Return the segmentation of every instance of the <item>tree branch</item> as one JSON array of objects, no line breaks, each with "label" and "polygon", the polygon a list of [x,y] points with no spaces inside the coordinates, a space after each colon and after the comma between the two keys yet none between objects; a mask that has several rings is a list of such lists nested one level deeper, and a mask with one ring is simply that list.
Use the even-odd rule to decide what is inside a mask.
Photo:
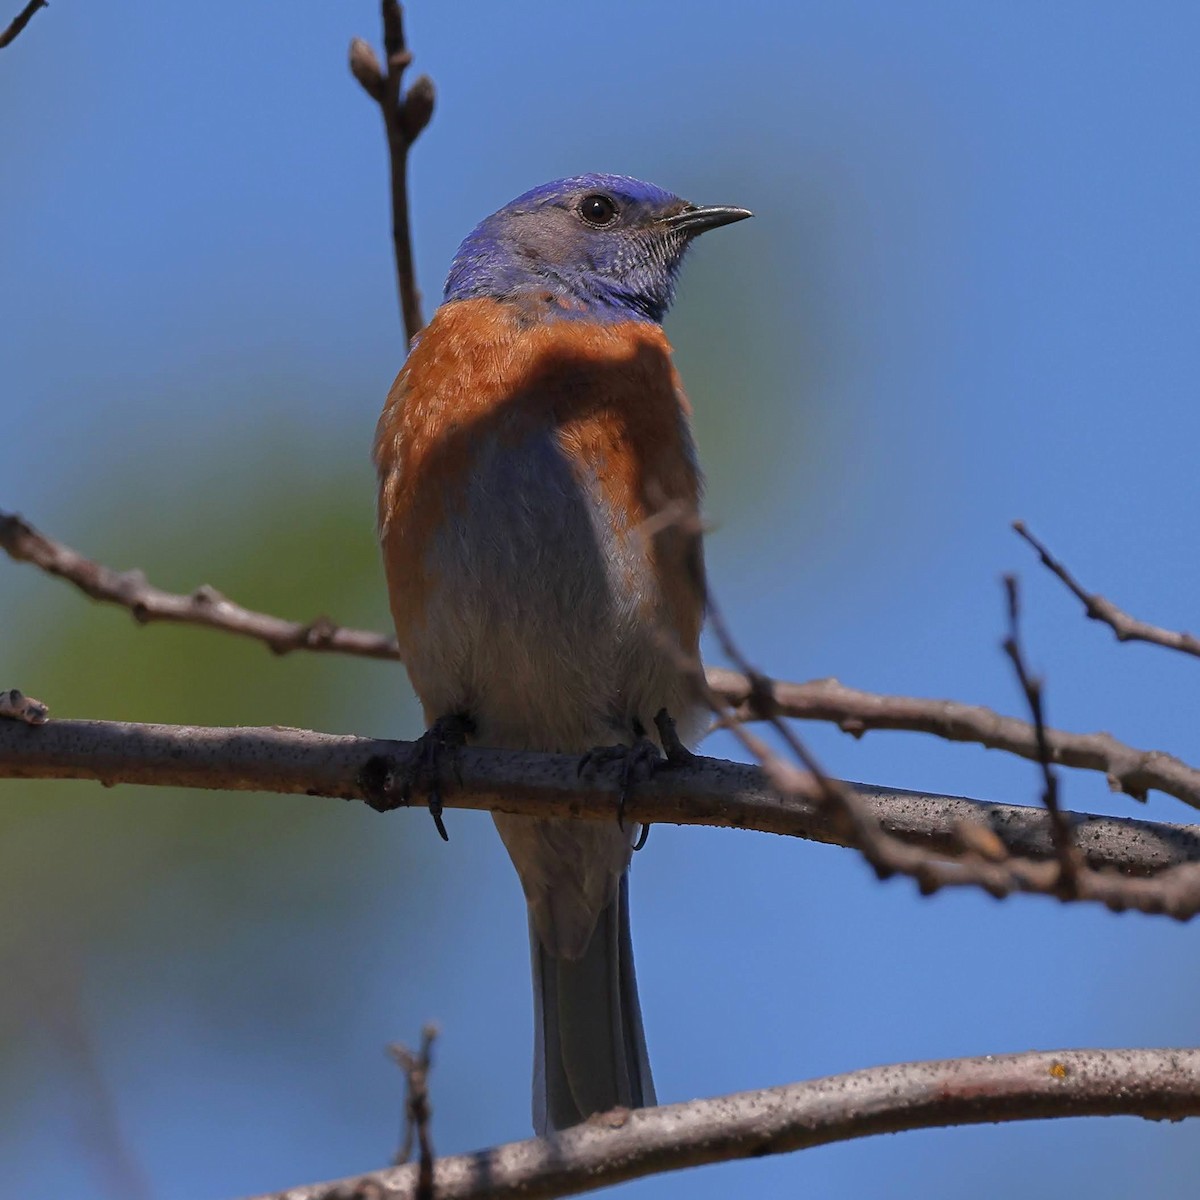
[{"label": "tree branch", "polygon": [[24,29],[38,10],[48,6],[48,0],[30,0],[22,10],[0,34],[0,49],[4,48],[11,44]]},{"label": "tree branch", "polygon": [[[577,1194],[636,1178],[713,1163],[794,1151],[891,1132],[1021,1120],[1128,1114],[1158,1121],[1200,1116],[1200,1049],[1144,1049],[1041,1052],[883,1066],[807,1082],[638,1111],[613,1110],[547,1139],[534,1139],[438,1160],[434,1168],[434,1194],[442,1200],[533,1200]],[[291,1188],[256,1200],[349,1200],[371,1196],[384,1200],[416,1200],[418,1168],[413,1164],[334,1182]]]},{"label": "tree branch", "polygon": [[[829,722],[858,738],[870,730],[921,732],[949,741],[975,744],[1039,762],[1037,731],[1029,723],[982,707],[954,701],[870,693],[847,687],[834,678],[799,683],[770,680],[769,704],[782,717]],[[1166,752],[1134,748],[1105,733],[1075,733],[1046,728],[1045,734],[1051,763],[1105,773],[1110,787],[1142,801],[1151,788],[1173,796],[1193,807],[1200,808],[1200,771]],[[766,719],[768,709],[746,674],[708,668],[709,685],[735,706],[736,715],[743,720]]]},{"label": "tree branch", "polygon": [[[60,778],[96,780],[107,785],[138,784],[300,794],[366,801],[380,810],[398,806],[386,787],[389,778],[404,774],[416,744],[280,728],[214,728],[53,719],[40,727],[0,721],[0,778]],[[870,820],[898,845],[910,848],[922,872],[934,872],[938,886],[982,886],[1000,896],[1014,890],[1055,895],[1055,850],[1041,809],[848,784]],[[625,809],[630,821],[751,829],[863,849],[826,807],[821,786],[807,774],[794,771],[793,794],[781,797],[758,767],[698,757],[694,767],[664,772],[636,788]],[[1078,897],[1124,908],[1189,917],[1200,905],[1200,828],[1066,813],[1089,871],[1081,880]],[[615,819],[616,789],[613,781],[579,778],[576,756],[466,748],[459,753],[458,769],[442,779],[446,807],[597,820]]]},{"label": "tree branch", "polygon": [[[771,681],[753,668],[738,648],[716,603],[708,595],[708,619],[724,652],[748,678],[753,706],[768,720],[804,770],[783,759],[764,741],[743,727],[742,721],[709,689],[699,660],[694,663],[695,683],[720,720],[761,764],[768,779],[781,796],[808,799],[814,790],[840,841],[859,850],[882,881],[898,874],[914,879],[925,896],[947,887],[978,887],[999,899],[1016,892],[1056,895],[1061,900],[1090,899],[1100,901],[1114,911],[1135,908],[1148,913],[1164,913],[1185,921],[1200,910],[1200,865],[1187,865],[1169,870],[1154,882],[1118,880],[1108,873],[1082,868],[1073,860],[1069,887],[1063,887],[1061,836],[1068,829],[1067,814],[1055,811],[1049,815],[1060,823],[1057,837],[1052,829],[1055,863],[1035,862],[1008,854],[1003,848],[978,837],[978,829],[963,839],[964,851],[950,860],[915,849],[889,832],[867,806],[855,786],[829,777],[773,704]],[[1043,771],[1049,775],[1047,731],[1042,727],[1039,713],[1037,737]]]},{"label": "tree branch", "polygon": [[1200,657],[1200,639],[1190,633],[1170,630],[1150,624],[1133,617],[1099,594],[1089,592],[1079,583],[1062,563],[1053,556],[1045,545],[1031,533],[1022,521],[1015,521],[1012,526],[1015,532],[1036,551],[1042,564],[1054,574],[1084,605],[1086,616],[1109,626],[1119,641],[1141,641]]},{"label": "tree branch", "polygon": [[1071,897],[1076,891],[1080,857],[1073,843],[1072,830],[1060,807],[1057,775],[1052,763],[1044,714],[1043,682],[1028,670],[1020,635],[1020,593],[1016,576],[1007,574],[1004,578],[1009,624],[1009,632],[1003,643],[1004,652],[1010,660],[1030,710],[1033,721],[1043,782],[1043,802],[1048,814],[1060,872],[1058,886],[1063,897]]},{"label": "tree branch", "polygon": [[413,261],[407,186],[408,152],[432,116],[435,98],[434,84],[427,75],[420,75],[405,93],[402,89],[402,78],[413,57],[405,43],[402,6],[395,0],[382,0],[382,13],[386,70],[382,69],[374,52],[365,41],[356,37],[351,43],[349,57],[351,71],[367,93],[379,104],[384,121],[389,153],[394,253],[401,310],[407,339],[410,345],[424,324]]},{"label": "tree branch", "polygon": [[438,1032],[436,1025],[426,1024],[423,1030],[420,1050],[416,1052],[400,1044],[389,1045],[389,1053],[406,1074],[405,1129],[403,1139],[392,1165],[404,1165],[410,1160],[414,1139],[417,1143],[419,1165],[415,1200],[434,1200],[433,1176],[435,1159],[430,1130],[432,1108],[429,1092],[429,1077],[432,1066],[432,1047]]},{"label": "tree branch", "polygon": [[[259,641],[279,655],[300,649],[382,659],[399,659],[394,639],[375,632],[343,628],[323,616],[305,624],[246,609],[205,584],[189,595],[166,592],[148,583],[140,571],[119,572],[91,560],[33,528],[18,515],[0,510],[0,548],[16,561],[26,561],[69,582],[95,600],[125,607],[141,624],[162,621],[199,625]],[[925,733],[949,741],[975,744],[1039,762],[1038,736],[1033,724],[980,707],[955,701],[877,694],[849,688],[833,678],[796,683],[771,680],[757,688],[746,673],[708,667],[707,685],[727,702],[740,720],[766,719],[770,712],[789,718],[829,722],[858,738],[872,729]],[[1145,751],[1126,745],[1106,733],[1079,734],[1046,729],[1050,761],[1060,766],[1104,772],[1111,787],[1140,800],[1153,788],[1200,809],[1200,771],[1162,751]]]},{"label": "tree branch", "polygon": [[30,563],[70,583],[96,601],[118,605],[128,610],[138,623],[167,622],[204,626],[260,641],[279,655],[298,649],[343,653],[378,659],[399,659],[395,640],[378,633],[341,628],[323,616],[304,624],[243,608],[206,584],[187,594],[172,593],[149,584],[140,570],[118,571],[89,559],[66,545],[44,535],[17,515],[0,510],[0,546],[13,560]]}]

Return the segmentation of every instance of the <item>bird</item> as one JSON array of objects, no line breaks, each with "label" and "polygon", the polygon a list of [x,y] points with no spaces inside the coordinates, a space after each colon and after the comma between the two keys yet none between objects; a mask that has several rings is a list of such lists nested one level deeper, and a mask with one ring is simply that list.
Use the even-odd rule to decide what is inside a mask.
[{"label": "bird", "polygon": [[[400,654],[429,726],[418,744],[417,762],[427,766],[431,810],[444,838],[436,780],[445,757],[467,744],[578,755],[582,770],[618,763],[623,790],[698,740],[706,717],[687,664],[697,662],[706,597],[699,537],[659,514],[697,509],[703,488],[688,406],[663,328],[685,254],[699,234],[752,216],[742,207],[694,205],[655,185],[627,176],[591,172],[534,187],[480,222],[459,246],[447,277],[442,303],[414,343],[387,397],[375,437],[379,536]],[[628,872],[638,830],[624,823],[494,814],[495,825],[517,871],[527,904],[534,989],[533,1129],[544,1136],[616,1107],[637,1108],[656,1103],[637,991],[630,934]]]}]

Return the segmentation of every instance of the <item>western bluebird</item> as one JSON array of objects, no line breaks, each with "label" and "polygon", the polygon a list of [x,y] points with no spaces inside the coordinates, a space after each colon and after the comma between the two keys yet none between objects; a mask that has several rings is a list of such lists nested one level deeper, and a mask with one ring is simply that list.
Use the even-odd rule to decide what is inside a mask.
[{"label": "western bluebird", "polygon": [[[442,305],[413,347],[388,396],[376,434],[380,536],[401,655],[430,727],[423,740],[426,756],[467,739],[482,745],[583,754],[602,743],[628,759],[653,747],[646,737],[662,709],[677,720],[682,740],[695,739],[703,720],[679,655],[696,656],[704,606],[698,546],[676,526],[647,538],[638,527],[668,503],[698,505],[701,483],[685,398],[660,324],[672,301],[681,260],[696,234],[752,215],[741,208],[696,206],[644,181],[592,173],[539,186],[484,220],[461,244],[450,270]],[[599,822],[495,814],[495,823],[519,875],[529,909],[535,1005],[534,1126],[539,1133],[572,1125],[594,1112],[655,1103],[635,981],[629,925],[627,874],[635,831]]]}]

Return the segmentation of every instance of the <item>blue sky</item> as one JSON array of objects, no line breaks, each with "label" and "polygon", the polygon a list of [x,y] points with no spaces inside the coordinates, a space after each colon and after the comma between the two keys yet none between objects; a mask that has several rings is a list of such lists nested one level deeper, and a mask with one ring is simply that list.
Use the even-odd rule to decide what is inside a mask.
[{"label": "blue sky", "polygon": [[[694,408],[708,483],[710,579],[749,656],[783,679],[833,675],[862,688],[958,698],[1020,712],[1020,698],[1000,651],[1003,570],[1023,575],[1030,656],[1046,675],[1051,722],[1197,758],[1197,665],[1146,646],[1116,647],[1035,564],[1007,526],[1021,516],[1093,586],[1149,620],[1197,627],[1200,264],[1198,8],[1184,3],[860,3],[607,5],[410,5],[409,38],[440,99],[411,166],[419,274],[431,304],[457,242],[481,217],[537,182],[590,169],[639,174],[699,202],[747,205],[757,219],[713,236],[689,260],[669,330]],[[338,554],[304,559],[303,496],[336,489],[366,547],[373,503],[367,456],[374,420],[403,354],[393,291],[382,129],[343,62],[350,36],[378,37],[375,5],[83,6],[59,0],[0,56],[0,502],[78,546],[181,587],[225,581],[216,548],[252,528],[285,602],[292,572],[347,619],[386,624],[382,582],[340,590]],[[296,803],[289,809],[338,839],[339,862],[217,839],[187,865],[154,874],[116,933],[71,920],[85,1021],[129,1149],[164,1199],[232,1195],[370,1168],[391,1153],[400,1086],[379,1048],[436,1017],[444,1029],[434,1086],[438,1150],[465,1150],[527,1133],[529,998],[520,892],[486,819],[455,813],[448,848],[413,813],[393,819]],[[633,876],[635,946],[659,1094],[666,1101],[780,1083],[887,1061],[1061,1046],[1195,1044],[1195,932],[1156,920],[963,894],[920,900],[906,883],[881,884],[848,852],[720,831],[657,829]],[[1200,1152],[1194,1129],[1118,1119],[904,1135],[630,1185],[629,1194],[706,1197],[742,1188],[821,1195],[1053,1197],[1060,1194],[1192,1196]],[[68,1097],[78,1080],[43,1028],[6,1059],[0,1192],[68,1188],[80,1198],[113,1194]],[[64,621],[81,621],[76,676],[103,643],[138,680],[173,676],[173,647],[225,654],[88,609],[53,582],[0,562],[0,682],[40,694],[40,650]],[[805,731],[832,771],[851,779],[1033,803],[1035,769],[977,750],[892,734],[854,741],[816,727]],[[305,669],[246,651],[230,661],[233,702],[201,708],[181,687],[169,713],[116,688],[44,695],[61,715],[271,723],[288,719]],[[323,667],[326,728],[407,737],[419,728],[400,673],[348,662]],[[49,836],[9,831],[10,845],[46,878],[63,852],[127,861],[64,819]],[[271,885],[246,883],[224,917],[186,918],[229,870],[248,881],[269,861]],[[1132,812],[1100,779],[1069,775],[1063,793],[1071,807]],[[102,833],[109,794],[76,793]],[[1188,821],[1187,810],[1155,798],[1149,815]],[[9,908],[11,928],[40,928],[30,911]]]}]

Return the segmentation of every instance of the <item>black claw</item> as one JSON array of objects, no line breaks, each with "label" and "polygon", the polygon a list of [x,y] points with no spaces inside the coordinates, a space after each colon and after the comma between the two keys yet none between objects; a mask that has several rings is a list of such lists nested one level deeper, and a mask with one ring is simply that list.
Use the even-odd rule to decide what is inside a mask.
[{"label": "black claw", "polygon": [[633,851],[637,852],[643,849],[648,839],[651,826],[650,823],[644,823],[641,828],[638,839],[633,846]]},{"label": "black claw", "polygon": [[[621,744],[596,747],[581,757],[576,770],[579,776],[589,773],[599,766],[614,763],[619,763],[617,818],[618,827],[624,831],[627,806],[637,784],[645,779],[649,779],[664,762],[656,745],[644,736],[644,728],[638,720],[631,725],[636,738],[632,745]],[[638,841],[644,845],[644,830]]]},{"label": "black claw", "polygon": [[415,793],[425,792],[430,813],[440,838],[448,843],[449,839],[444,821],[440,779],[444,768],[449,765],[458,783],[462,784],[461,764],[458,752],[465,744],[467,735],[474,732],[474,722],[464,714],[450,714],[437,719],[417,742],[412,757],[404,768],[396,770],[389,782],[389,790],[399,795],[399,804],[410,805]]},{"label": "black claw", "polygon": [[442,808],[440,800],[435,801],[432,797],[429,804],[429,811],[438,833],[443,841],[448,843],[449,839],[442,815]]}]

